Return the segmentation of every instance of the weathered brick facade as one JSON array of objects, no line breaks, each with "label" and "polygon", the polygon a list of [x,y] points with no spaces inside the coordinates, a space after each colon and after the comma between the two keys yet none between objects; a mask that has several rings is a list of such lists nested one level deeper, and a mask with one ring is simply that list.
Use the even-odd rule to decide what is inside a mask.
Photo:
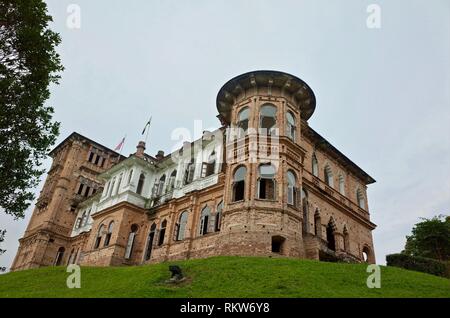
[{"label": "weathered brick facade", "polygon": [[[306,83],[289,74],[271,71],[258,71],[241,75],[227,82],[218,93],[217,106],[222,127],[214,132],[205,132],[202,138],[167,156],[161,152],[155,157],[144,154],[145,144],[140,141],[135,155],[119,160],[118,154],[75,133],[58,146],[52,153],[54,161],[13,265],[13,270],[56,264],[76,263],[96,266],[128,265],[221,255],[281,256],[318,259],[338,258],[356,261],[375,262],[372,233],[375,226],[370,220],[367,201],[367,185],[374,182],[372,178],[330,144],[309,126],[307,121],[314,112],[315,96]],[[78,194],[80,180],[102,190],[83,201]],[[105,164],[93,164],[89,152],[93,146],[100,150],[106,159]]]}]

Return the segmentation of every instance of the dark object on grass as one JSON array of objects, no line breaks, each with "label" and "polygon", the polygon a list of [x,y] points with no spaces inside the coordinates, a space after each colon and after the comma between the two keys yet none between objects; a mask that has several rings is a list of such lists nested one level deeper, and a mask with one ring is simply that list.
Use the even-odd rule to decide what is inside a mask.
[{"label": "dark object on grass", "polygon": [[170,283],[177,283],[182,281],[186,279],[185,278],[183,275],[181,268],[177,265],[170,265],[169,267],[169,271],[170,271],[172,275],[170,279],[167,281]]}]

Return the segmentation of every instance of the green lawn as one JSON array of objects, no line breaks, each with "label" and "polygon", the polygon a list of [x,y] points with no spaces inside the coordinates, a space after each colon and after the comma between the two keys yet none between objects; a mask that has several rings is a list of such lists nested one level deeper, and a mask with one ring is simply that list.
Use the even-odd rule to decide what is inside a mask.
[{"label": "green lawn", "polygon": [[[391,267],[381,266],[381,289],[369,289],[366,285],[367,274],[365,264],[328,263],[309,260],[279,258],[232,257],[215,257],[207,259],[192,260],[134,267],[109,267],[103,268],[81,267],[81,289],[70,289],[66,287],[66,280],[70,273],[66,273],[66,267],[51,267],[5,274],[0,276],[0,297],[445,297],[450,298],[450,280],[422,273]],[[189,278],[175,287],[164,282],[169,278],[168,264],[179,264]]]}]

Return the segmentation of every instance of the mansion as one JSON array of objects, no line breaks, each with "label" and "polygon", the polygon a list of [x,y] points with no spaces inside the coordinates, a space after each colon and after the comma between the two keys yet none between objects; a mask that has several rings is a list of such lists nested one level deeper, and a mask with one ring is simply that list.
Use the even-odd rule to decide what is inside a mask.
[{"label": "mansion", "polygon": [[219,90],[216,102],[220,127],[214,131],[205,131],[200,139],[184,143],[182,147],[169,154],[159,151],[153,156],[145,152],[146,144],[142,141],[137,144],[136,152],[126,157],[86,137],[74,132],[50,152],[53,162],[14,260],[12,271],[45,266],[75,264],[91,266],[121,266],[224,255],[288,257],[375,263],[372,233],[376,226],[370,219],[366,187],[376,181],[309,126],[308,119],[313,115],[316,105],[315,95],[307,84],[293,75],[276,71],[254,71],[233,78]]}]

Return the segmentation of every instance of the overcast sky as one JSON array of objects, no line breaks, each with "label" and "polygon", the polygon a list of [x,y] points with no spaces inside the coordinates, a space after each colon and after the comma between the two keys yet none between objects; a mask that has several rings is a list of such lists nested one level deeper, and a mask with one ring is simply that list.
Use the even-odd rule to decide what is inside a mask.
[{"label": "overcast sky", "polygon": [[[309,124],[342,152],[378,181],[368,189],[371,220],[379,226],[373,233],[377,263],[385,264],[385,255],[402,250],[406,236],[419,218],[450,212],[450,2],[446,0],[363,1],[359,0],[323,1],[251,0],[128,1],[116,0],[47,0],[49,11],[54,19],[53,29],[61,34],[62,43],[58,48],[65,68],[60,85],[52,88],[52,95],[48,102],[56,108],[55,119],[61,122],[60,142],[74,130],[114,149],[126,133],[127,137],[123,153],[128,154],[134,151],[147,117],[153,116],[147,152],[154,155],[159,149],[170,151],[176,142],[170,139],[172,131],[179,127],[193,128],[194,120],[202,120],[204,129],[218,127],[215,97],[221,86],[234,76],[253,70],[270,69],[288,72],[303,79],[314,90],[317,100],[316,110]],[[25,219],[16,222],[10,216],[0,215],[0,227],[8,231],[3,247],[9,251],[0,258],[0,265],[10,266],[31,213],[30,208]],[[74,2],[81,8],[81,29],[67,28],[67,6]],[[367,28],[367,5],[377,3],[381,9],[381,28]]]}]

